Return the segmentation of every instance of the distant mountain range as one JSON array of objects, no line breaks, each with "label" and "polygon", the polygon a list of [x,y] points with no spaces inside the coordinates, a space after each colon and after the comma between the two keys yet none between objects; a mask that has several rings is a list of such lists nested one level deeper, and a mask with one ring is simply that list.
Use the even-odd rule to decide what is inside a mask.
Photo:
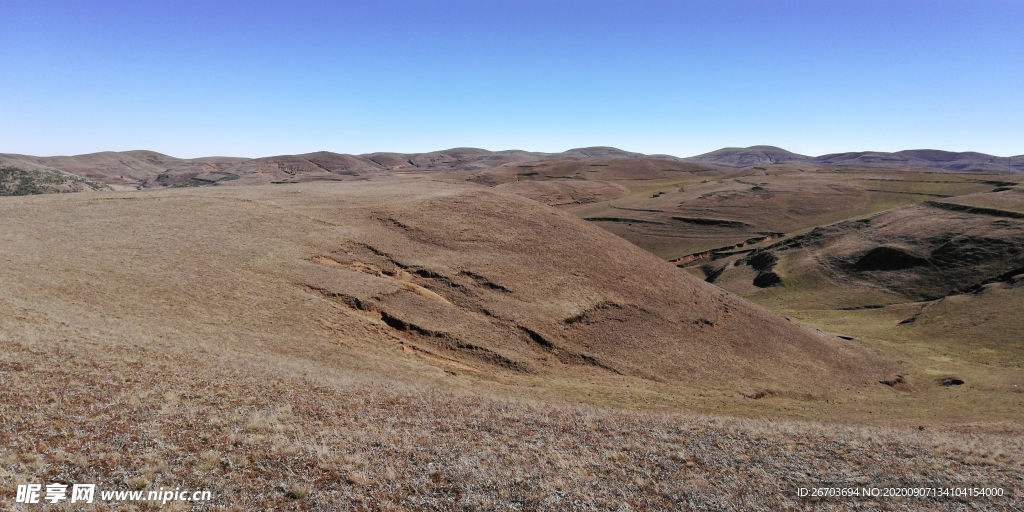
[{"label": "distant mountain range", "polygon": [[974,152],[950,152],[938,150],[906,150],[893,153],[871,151],[839,153],[813,157],[793,153],[774,146],[754,146],[746,148],[725,148],[683,160],[721,166],[738,168],[769,164],[804,163],[822,166],[836,166],[866,168],[884,168],[898,170],[923,169],[934,169],[961,172],[1024,173],[1024,155],[1009,157],[1000,157]]},{"label": "distant mountain range", "polygon": [[[494,151],[472,148],[457,148],[444,151],[411,154],[383,152],[360,155],[339,154],[325,151],[298,155],[285,155],[250,159],[233,157],[208,157],[192,159],[181,159],[151,151],[104,152],[72,156],[41,157],[13,154],[0,154],[0,166],[11,166],[29,170],[71,173],[115,186],[143,187],[202,185],[224,181],[242,180],[243,184],[342,179],[365,174],[393,171],[472,171],[512,164],[521,164],[556,160],[602,158],[651,158],[646,155],[605,147],[573,149],[562,153],[541,153],[516,150]],[[677,157],[657,156],[678,161]]]},{"label": "distant mountain range", "polygon": [[276,183],[344,179],[366,174],[400,171],[473,171],[508,165],[522,165],[547,161],[597,159],[650,159],[697,163],[713,166],[739,168],[777,164],[792,164],[860,168],[883,168],[899,170],[936,170],[956,172],[1001,173],[1024,173],[1024,156],[999,157],[973,152],[958,153],[935,150],[912,150],[893,153],[875,152],[853,152],[811,157],[790,152],[774,146],[754,146],[746,148],[727,148],[688,158],[665,155],[647,155],[606,147],[577,148],[560,153],[545,153],[516,150],[490,151],[474,148],[461,148],[425,153],[392,153],[388,152],[354,155],[325,152],[259,158],[215,157],[181,159],[151,151],[104,152],[73,156],[40,157],[14,154],[0,154],[0,166],[13,166],[21,169],[69,173],[99,181],[116,187],[145,188],[168,186],[197,186],[238,180],[238,184]]}]

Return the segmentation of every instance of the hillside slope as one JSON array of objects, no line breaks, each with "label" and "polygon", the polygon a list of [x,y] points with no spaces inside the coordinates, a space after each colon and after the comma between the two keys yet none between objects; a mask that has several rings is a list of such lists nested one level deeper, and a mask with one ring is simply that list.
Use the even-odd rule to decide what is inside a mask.
[{"label": "hillside slope", "polygon": [[734,168],[788,164],[815,167],[871,168],[895,170],[940,170],[953,172],[1002,173],[1024,173],[1024,156],[1000,157],[973,152],[957,153],[934,150],[913,150],[894,153],[870,152],[843,153],[812,157],[797,154],[772,146],[754,146],[746,148],[726,148],[684,159],[664,154],[648,155],[601,146],[572,149],[559,153],[532,152],[519,150],[492,151],[476,148],[460,148],[424,153],[381,152],[359,155],[341,154],[325,151],[295,155],[283,155],[255,158],[215,157],[181,159],[151,151],[104,152],[72,156],[40,157],[16,154],[0,154],[0,166],[15,166],[26,170],[69,173],[122,189],[224,185],[250,185],[292,183],[315,181],[342,181],[363,175],[390,172],[480,171],[492,169],[527,167],[548,163],[571,165],[587,162],[606,167],[608,161],[644,161],[653,166],[674,166],[685,163]]},{"label": "hillside slope", "polygon": [[1001,157],[975,152],[953,152],[927,149],[892,152],[869,151],[836,153],[812,157],[793,153],[774,146],[753,146],[745,148],[730,147],[683,159],[688,161],[726,167],[741,168],[779,164],[800,164],[820,166],[837,166],[853,168],[868,168],[898,170],[941,170],[953,172],[998,173],[1024,173],[1024,155]]},{"label": "hillside slope", "polygon": [[820,165],[829,165],[870,168],[905,169],[939,169],[954,172],[1004,173],[1024,173],[1024,155],[1001,157],[975,152],[952,152],[937,150],[905,150],[893,153],[868,151],[824,155],[814,158],[813,162]]},{"label": "hillside slope", "polygon": [[[1019,274],[1024,274],[1024,213],[1012,211],[959,205],[951,201],[964,199],[954,198],[946,201],[930,201],[816,229],[808,233],[769,246],[764,250],[781,254],[790,254],[793,269],[800,268],[821,273],[851,289],[861,286],[875,287],[903,300],[935,300],[950,295],[976,291],[986,284],[1006,281]],[[1024,201],[1024,195],[1014,192],[998,192],[977,196],[1016,196]]]},{"label": "hillside slope", "polygon": [[[169,511],[200,507],[246,510],[709,510],[787,510],[816,505],[844,511],[876,506],[860,497],[802,498],[798,487],[985,487],[1005,489],[1005,495],[971,498],[971,506],[1003,510],[1019,500],[1022,477],[1020,399],[991,402],[985,388],[1019,386],[1019,367],[1001,369],[1015,380],[995,383],[968,372],[964,386],[939,388],[941,407],[921,404],[921,394],[879,384],[898,370],[919,390],[927,383],[904,369],[902,358],[799,326],[703,282],[583,220],[523,198],[476,185],[397,177],[386,173],[343,183],[204,188],[0,198],[0,489],[5,504],[23,482],[95,483],[100,491],[210,490],[212,503],[169,503]],[[923,497],[894,502],[893,510],[962,510],[964,497]],[[942,309],[960,307],[953,300],[920,314],[918,324],[929,330],[950,327]],[[995,290],[981,299],[1001,303],[1021,297],[1019,287]],[[1018,322],[1012,304],[997,321],[1012,326]],[[673,172],[636,166],[652,176]],[[577,172],[559,165],[540,172]]]},{"label": "hillside slope", "polygon": [[745,148],[729,147],[685,159],[687,161],[712,165],[719,165],[729,167],[748,167],[756,165],[764,165],[812,161],[811,157],[790,152],[781,148],[766,146],[753,146]]},{"label": "hillside slope", "polygon": [[166,187],[189,187],[215,185],[244,185],[314,181],[338,181],[361,175],[392,171],[471,171],[521,163],[599,158],[608,159],[630,159],[647,158],[675,161],[679,158],[661,155],[653,157],[609,147],[575,148],[558,154],[512,150],[495,152],[476,148],[460,148],[424,153],[403,153],[385,152],[360,155],[341,154],[325,151],[296,155],[284,155],[256,158],[212,157],[181,159],[151,151],[104,152],[72,156],[39,157],[15,154],[0,154],[0,166],[8,165],[30,170],[67,172],[126,189]]},{"label": "hillside slope", "polygon": [[837,339],[816,334],[696,279],[652,255],[584,221],[526,199],[473,186],[454,186],[419,180],[386,180],[327,186],[242,187],[7,200],[0,206],[5,223],[1,282],[9,298],[73,324],[88,318],[115,318],[134,327],[209,349],[230,349],[266,357],[296,358],[311,366],[395,368],[394,359],[405,354],[422,363],[492,379],[503,375],[577,379],[640,379],[702,389],[765,388],[819,395],[833,388],[872,383],[884,371],[875,360]]}]

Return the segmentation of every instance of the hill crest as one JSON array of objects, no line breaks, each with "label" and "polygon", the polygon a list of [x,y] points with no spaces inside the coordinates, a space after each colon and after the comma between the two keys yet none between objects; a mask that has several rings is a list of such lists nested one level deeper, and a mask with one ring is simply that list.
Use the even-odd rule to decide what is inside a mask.
[{"label": "hill crest", "polygon": [[903,170],[938,170],[955,172],[1004,173],[1024,173],[1024,156],[1000,157],[974,152],[950,152],[938,150],[909,150],[892,153],[867,151],[830,154],[817,157],[802,155],[773,146],[730,147],[687,158],[661,154],[648,155],[606,146],[595,146],[567,150],[561,153],[548,153],[519,150],[491,151],[479,148],[461,147],[426,153],[379,152],[356,155],[321,151],[302,154],[247,158],[219,156],[183,159],[148,150],[91,153],[82,155],[41,157],[16,154],[0,154],[0,166],[12,166],[26,170],[69,173],[124,189],[225,184],[242,185],[344,180],[356,176],[385,172],[436,171],[477,171],[505,166],[521,166],[558,161],[609,160],[617,159],[684,162],[731,168],[786,164]]}]

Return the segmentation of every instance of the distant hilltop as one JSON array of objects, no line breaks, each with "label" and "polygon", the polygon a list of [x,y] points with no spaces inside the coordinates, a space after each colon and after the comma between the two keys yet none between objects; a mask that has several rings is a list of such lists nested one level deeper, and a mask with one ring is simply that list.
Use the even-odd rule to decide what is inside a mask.
[{"label": "distant hilltop", "polygon": [[572,149],[561,153],[546,153],[517,150],[491,151],[475,148],[460,148],[424,153],[401,153],[383,152],[358,155],[340,154],[326,151],[297,155],[283,155],[259,158],[215,157],[181,159],[151,151],[103,152],[72,156],[39,157],[15,154],[0,154],[0,167],[15,167],[28,171],[68,173],[118,188],[150,188],[172,186],[201,186],[215,184],[250,184],[351,179],[355,176],[385,172],[446,171],[475,171],[495,167],[567,160],[647,159],[694,163],[712,166],[734,168],[784,164],[902,170],[922,170],[1008,174],[1024,172],[1024,155],[1000,157],[975,152],[951,152],[936,150],[909,150],[892,153],[868,151],[830,154],[816,157],[796,154],[774,146],[752,146],[745,148],[727,148],[687,158],[665,155],[648,155],[607,147],[592,147]]},{"label": "distant hilltop", "polygon": [[796,154],[774,146],[753,146],[745,148],[727,148],[684,159],[688,161],[720,166],[738,168],[769,164],[804,163],[822,166],[838,166],[868,168],[882,168],[898,170],[923,169],[934,169],[963,172],[1024,173],[1024,155],[1001,157],[975,152],[952,152],[937,150],[906,150],[892,153],[870,151],[837,153],[814,157]]}]

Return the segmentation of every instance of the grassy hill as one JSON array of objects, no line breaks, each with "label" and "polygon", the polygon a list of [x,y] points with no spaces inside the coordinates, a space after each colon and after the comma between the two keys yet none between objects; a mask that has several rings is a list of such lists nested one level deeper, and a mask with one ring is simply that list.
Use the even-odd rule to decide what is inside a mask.
[{"label": "grassy hill", "polygon": [[[216,506],[230,509],[545,510],[787,509],[809,506],[795,491],[806,486],[1002,487],[1011,497],[971,499],[975,507],[1000,509],[1019,496],[1024,466],[1020,298],[1018,197],[1017,182],[979,176],[816,171],[788,165],[734,171],[686,162],[604,157],[592,160],[557,160],[473,170],[386,171],[338,182],[9,197],[0,199],[0,418],[0,485],[8,497],[23,482],[94,482],[107,489],[154,491],[162,486],[213,490]],[[876,503],[832,497],[816,507],[956,510],[964,503],[949,497]],[[781,277],[778,285],[762,289],[752,284],[761,265]],[[702,281],[704,264],[725,265],[714,285]],[[730,246],[683,263],[680,254]],[[772,261],[751,263],[758,252],[776,255]],[[967,255],[981,258],[968,267],[956,267]]]}]

